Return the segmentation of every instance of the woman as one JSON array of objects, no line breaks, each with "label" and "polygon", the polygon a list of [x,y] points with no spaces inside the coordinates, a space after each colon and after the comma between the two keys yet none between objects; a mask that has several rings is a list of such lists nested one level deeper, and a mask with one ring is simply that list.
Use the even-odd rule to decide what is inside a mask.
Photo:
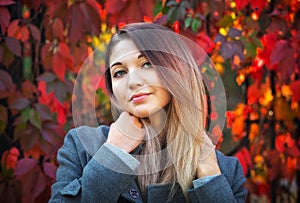
[{"label": "woman", "polygon": [[57,172],[57,181],[52,187],[52,194],[50,202],[219,202],[244,202],[247,192],[243,186],[245,179],[240,165],[237,159],[232,157],[226,157],[220,152],[214,150],[214,146],[205,132],[206,122],[206,111],[205,92],[200,71],[190,49],[180,36],[159,25],[150,23],[128,24],[114,35],[108,46],[106,54],[106,71],[105,76],[107,89],[110,96],[116,120],[110,127],[100,125],[98,128],[82,127],[71,130],[65,138],[64,144],[58,153],[58,160],[60,165]]}]

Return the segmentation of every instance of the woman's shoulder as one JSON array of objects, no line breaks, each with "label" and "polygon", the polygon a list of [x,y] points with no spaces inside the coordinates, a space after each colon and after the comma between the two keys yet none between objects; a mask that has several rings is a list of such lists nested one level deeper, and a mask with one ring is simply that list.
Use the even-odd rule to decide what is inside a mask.
[{"label": "woman's shoulder", "polygon": [[243,172],[242,167],[239,161],[236,157],[232,156],[228,156],[224,155],[221,151],[217,150],[216,152],[219,166],[222,174],[224,174],[228,181],[231,182],[231,181],[234,182],[235,180],[233,179],[240,179],[240,181],[245,181],[245,178]]},{"label": "woman's shoulder", "polygon": [[69,131],[65,137],[64,141],[64,145],[70,145],[68,144],[76,145],[77,150],[78,149],[82,148],[92,155],[99,149],[99,147],[105,143],[109,131],[109,127],[104,125],[100,125],[99,127],[95,127],[83,126],[77,127],[70,130]]}]

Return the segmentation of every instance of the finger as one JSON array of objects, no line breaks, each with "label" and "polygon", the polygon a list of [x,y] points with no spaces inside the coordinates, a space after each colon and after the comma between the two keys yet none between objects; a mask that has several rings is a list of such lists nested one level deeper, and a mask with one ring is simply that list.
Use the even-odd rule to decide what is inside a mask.
[{"label": "finger", "polygon": [[139,128],[143,128],[143,124],[141,123],[140,119],[132,115],[130,115],[130,118],[133,124]]},{"label": "finger", "polygon": [[[116,123],[116,126],[119,130],[121,132],[125,135],[132,138],[137,139],[139,139],[145,135],[145,132],[141,125],[140,125],[138,120],[136,117],[130,116],[128,112],[123,112],[119,117],[115,123]],[[142,127],[139,127],[140,126]]]}]

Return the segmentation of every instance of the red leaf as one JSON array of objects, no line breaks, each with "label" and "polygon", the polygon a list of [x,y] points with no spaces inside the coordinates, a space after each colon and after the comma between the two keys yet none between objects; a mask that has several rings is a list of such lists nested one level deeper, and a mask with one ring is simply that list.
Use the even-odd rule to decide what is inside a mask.
[{"label": "red leaf", "polygon": [[67,59],[68,58],[72,58],[71,54],[70,53],[69,47],[63,42],[62,42],[60,43],[59,43],[58,47],[58,51],[59,53],[62,57]]},{"label": "red leaf", "polygon": [[38,174],[37,180],[35,179],[36,180],[32,180],[34,184],[33,193],[33,197],[35,198],[43,192],[46,186],[46,178],[44,174],[43,175],[42,171],[39,171]]},{"label": "red leaf", "polygon": [[10,37],[6,37],[5,40],[6,43],[9,50],[17,56],[21,56],[21,46],[20,41],[19,41],[15,38]]},{"label": "red leaf", "polygon": [[73,44],[71,50],[73,58],[74,58],[74,72],[77,73],[80,69],[82,65],[88,57],[88,46],[84,43],[83,43],[78,46],[76,45],[74,46]]},{"label": "red leaf", "polygon": [[[90,3],[92,4],[86,3],[81,3],[80,5],[84,18],[82,22],[85,29],[84,32],[86,31],[87,32],[94,35],[98,35],[100,32],[101,22],[100,13],[92,3],[97,3],[95,4],[100,5],[95,1],[93,1],[89,0],[91,1]],[[94,22],[92,23],[85,23],[87,22]]]},{"label": "red leaf", "polygon": [[252,9],[259,14],[260,14],[263,8],[268,5],[268,2],[265,0],[250,0],[250,4]]},{"label": "red leaf", "polygon": [[19,160],[16,167],[15,171],[15,175],[17,176],[21,176],[27,173],[31,170],[38,164],[37,160],[30,158],[23,158]]},{"label": "red leaf", "polygon": [[285,56],[285,50],[288,46],[288,42],[285,40],[280,40],[278,41],[277,41],[272,52],[271,51],[270,61],[270,65],[273,66],[279,63]]},{"label": "red leaf", "polygon": [[259,58],[264,61],[267,67],[267,68],[271,69],[270,62],[270,56],[272,52],[277,41],[277,33],[273,32],[269,33],[268,33],[261,38],[261,41],[263,45],[263,51],[259,54]]},{"label": "red leaf", "polygon": [[52,62],[52,64],[53,70],[61,81],[64,81],[66,69],[66,64],[63,57],[57,52],[53,55]]},{"label": "red leaf", "polygon": [[3,7],[0,7],[0,24],[2,32],[2,35],[4,35],[6,31],[10,21],[11,16],[7,8]]},{"label": "red leaf", "polygon": [[241,164],[243,169],[243,173],[246,175],[248,171],[252,166],[251,155],[248,149],[244,147],[238,151],[235,155],[239,160]]},{"label": "red leaf", "polygon": [[58,49],[58,53],[62,56],[67,69],[74,70],[74,63],[73,58],[71,54],[68,46],[63,42],[61,42],[60,44],[59,42]]},{"label": "red leaf", "polygon": [[60,18],[56,18],[53,23],[52,26],[54,37],[57,37],[59,41],[63,41],[64,37],[64,32],[62,20]]},{"label": "red leaf", "polygon": [[267,177],[269,182],[271,182],[277,178],[280,173],[281,163],[279,152],[275,150],[271,150],[267,152],[266,160],[267,164],[268,167],[269,165]]},{"label": "red leaf", "polygon": [[41,53],[41,60],[44,67],[46,71],[52,70],[53,64],[52,66],[53,55],[51,50],[52,46],[52,43],[47,43],[49,44],[45,44],[42,48]]},{"label": "red leaf", "polygon": [[15,2],[11,0],[1,0],[0,2],[0,6],[5,6],[13,4],[15,4]]},{"label": "red leaf", "polygon": [[128,23],[135,22],[139,22],[143,21],[143,16],[147,16],[152,19],[152,9],[154,5],[154,1],[152,0],[147,1],[133,0],[131,1],[125,0],[121,2],[116,0],[111,0],[113,1],[106,1],[105,8],[106,6],[107,13],[109,16],[110,23],[116,25],[120,22],[124,22]]},{"label": "red leaf", "polygon": [[43,168],[46,175],[54,180],[56,179],[56,174],[57,166],[53,164],[48,162],[44,162],[43,164]]},{"label": "red leaf", "polygon": [[290,44],[289,44],[284,48],[284,52],[281,54],[285,56],[284,57],[281,61],[278,67],[278,71],[279,70],[283,80],[288,80],[290,76],[294,73],[296,66],[296,61],[294,57],[294,51]]},{"label": "red leaf", "polygon": [[152,21],[153,17],[153,15],[154,1],[152,0],[145,1],[141,0],[139,2],[140,9],[143,16],[144,17],[146,16],[149,21]]},{"label": "red leaf", "polygon": [[32,82],[28,80],[27,80],[23,82],[22,85],[22,94],[27,98],[33,98],[36,93],[37,93],[37,89],[35,85]]},{"label": "red leaf", "polygon": [[41,39],[41,35],[40,31],[35,25],[31,24],[28,25],[28,26],[31,34],[35,40],[39,42]]},{"label": "red leaf", "polygon": [[293,92],[292,99],[293,102],[297,102],[300,101],[300,80],[296,80],[298,81],[291,82],[290,84],[292,92]]},{"label": "red leaf", "polygon": [[249,0],[236,0],[235,3],[236,1],[236,6],[237,10],[240,10],[247,6],[247,5],[249,2]]},{"label": "red leaf", "polygon": [[196,35],[196,42],[201,48],[205,50],[205,52],[210,53],[213,49],[215,45],[214,44],[214,43],[207,35],[199,33],[199,34]]},{"label": "red leaf", "polygon": [[84,17],[82,12],[78,4],[74,4],[71,8],[71,17],[69,29],[69,36],[70,42],[75,42],[81,39],[83,35],[82,30],[83,32],[83,28],[82,21]]},{"label": "red leaf", "polygon": [[123,1],[115,0],[109,0],[111,1],[106,1],[105,6],[107,13],[108,14],[115,14],[119,12],[123,9],[124,9],[126,5],[128,0],[121,0]]},{"label": "red leaf", "polygon": [[[98,35],[100,33],[101,21],[99,8],[100,10],[101,6],[97,2],[93,0],[90,0],[86,2],[77,3],[73,4],[71,8],[71,19],[69,29],[69,37],[71,42],[75,42],[83,38],[83,33],[87,32],[94,35]],[[92,23],[87,23],[89,22],[94,22]]]}]

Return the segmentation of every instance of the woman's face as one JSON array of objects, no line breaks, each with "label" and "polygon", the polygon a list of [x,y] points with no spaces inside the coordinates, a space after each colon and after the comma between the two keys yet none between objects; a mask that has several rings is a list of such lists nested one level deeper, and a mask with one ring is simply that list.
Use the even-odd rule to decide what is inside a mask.
[{"label": "woman's face", "polygon": [[170,94],[166,89],[162,87],[159,77],[153,67],[141,53],[131,39],[123,39],[114,46],[109,61],[113,93],[119,105],[122,109],[140,118],[144,118],[149,117],[150,114],[154,114],[158,110],[163,108],[170,102]]}]

